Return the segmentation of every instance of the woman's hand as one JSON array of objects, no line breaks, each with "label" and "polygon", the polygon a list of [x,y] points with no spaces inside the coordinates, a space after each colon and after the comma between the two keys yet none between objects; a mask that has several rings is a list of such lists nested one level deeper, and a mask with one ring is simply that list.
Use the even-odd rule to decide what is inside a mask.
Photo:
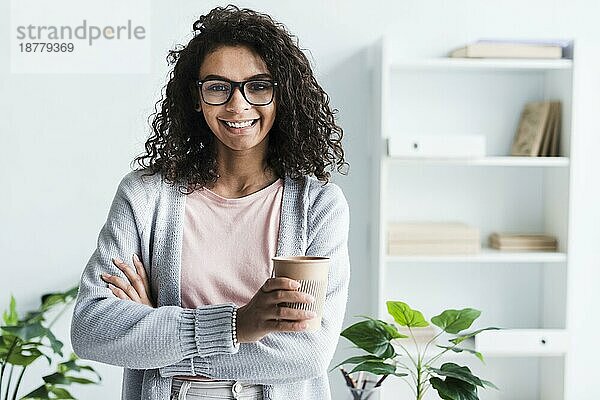
[{"label": "woman's hand", "polygon": [[314,303],[314,298],[307,294],[297,291],[300,285],[297,281],[282,277],[268,279],[249,302],[244,306],[240,307],[237,312],[237,338],[239,343],[246,343],[255,342],[261,339],[270,332],[287,331],[303,331],[306,327],[305,321],[316,316],[314,312],[293,309],[279,305],[283,303]]},{"label": "woman's hand", "polygon": [[117,297],[124,300],[128,300],[154,307],[151,299],[149,282],[143,265],[135,253],[132,258],[135,270],[118,258],[113,258],[112,261],[116,267],[124,273],[128,280],[127,281],[117,276],[108,274],[102,274],[102,280],[108,283],[108,287],[113,293]]}]

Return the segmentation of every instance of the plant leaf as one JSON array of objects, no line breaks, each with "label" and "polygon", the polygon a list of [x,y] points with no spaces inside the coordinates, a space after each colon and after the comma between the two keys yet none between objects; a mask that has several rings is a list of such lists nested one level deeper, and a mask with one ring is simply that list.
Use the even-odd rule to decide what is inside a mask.
[{"label": "plant leaf", "polygon": [[4,323],[8,326],[13,326],[17,324],[18,322],[18,314],[16,310],[16,302],[14,296],[11,295],[10,300],[9,308],[8,310],[3,312],[3,319]]},{"label": "plant leaf", "polygon": [[338,367],[347,364],[357,364],[361,363],[365,361],[384,361],[384,359],[373,355],[360,355],[362,356],[357,356],[351,357],[339,363],[331,368],[330,371],[332,371]]},{"label": "plant leaf", "polygon": [[53,393],[56,397],[53,397],[53,399],[76,399],[65,389],[61,388],[50,385],[49,390],[49,391]]},{"label": "plant leaf", "polygon": [[481,381],[485,387],[492,388],[499,390],[499,388],[495,385],[492,382],[481,379]]},{"label": "plant leaf", "polygon": [[428,370],[438,375],[443,376],[454,378],[468,383],[475,386],[484,387],[483,383],[479,378],[472,374],[469,368],[465,366],[460,366],[456,364],[452,363],[444,363],[440,369],[429,367]]},{"label": "plant leaf", "polygon": [[69,381],[73,383],[86,384],[97,384],[100,382],[93,381],[89,379],[85,378],[70,376],[66,376],[66,377]]},{"label": "plant leaf", "polygon": [[395,351],[393,347],[390,343],[392,336],[381,321],[370,319],[368,320],[359,322],[354,324],[342,331],[340,335],[349,340],[357,346],[367,352],[384,359],[395,357]]},{"label": "plant leaf", "polygon": [[32,323],[28,323],[20,324],[16,326],[5,326],[1,327],[4,331],[15,336],[24,341],[28,341],[33,338],[46,336],[45,335],[48,330],[42,326],[40,322],[36,322]]},{"label": "plant leaf", "polygon": [[44,311],[48,311],[56,305],[64,303],[64,296],[60,293],[51,293],[49,294],[44,294],[41,299],[41,305],[40,309]]},{"label": "plant leaf", "polygon": [[444,380],[437,377],[433,377],[428,380],[432,386],[438,393],[441,399],[446,400],[478,400],[477,390],[476,386],[464,381],[449,377]]},{"label": "plant leaf", "polygon": [[30,311],[25,314],[25,316],[20,322],[28,324],[32,324],[38,322],[42,322],[45,320],[44,316],[44,312],[39,310],[35,310],[37,311]]},{"label": "plant leaf", "polygon": [[59,304],[67,304],[74,300],[77,294],[78,288],[77,286],[63,292],[59,292],[44,294],[41,298],[41,303],[40,310],[44,312],[50,309]]},{"label": "plant leaf", "polygon": [[22,366],[28,366],[41,356],[43,355],[39,350],[34,348],[30,349],[23,349],[19,346],[16,346],[7,361],[10,364]]},{"label": "plant leaf", "polygon": [[408,338],[409,336],[399,333],[398,329],[393,325],[380,320],[379,321],[383,323],[383,327],[387,330],[391,337],[391,339],[397,339]]},{"label": "plant leaf", "polygon": [[395,351],[395,349],[391,343],[390,344],[386,349],[383,354],[379,355],[381,359],[390,359],[396,357],[397,355]]},{"label": "plant leaf", "polygon": [[386,302],[388,313],[394,318],[395,322],[402,326],[413,327],[424,327],[429,326],[429,323],[426,321],[421,312],[412,309],[405,303],[397,301],[388,301]]},{"label": "plant leaf", "polygon": [[390,334],[392,339],[409,338],[409,336],[400,333],[396,327],[392,324],[391,324],[379,319],[375,319],[369,316],[361,315],[360,316],[366,319],[371,320],[375,322],[380,324]]},{"label": "plant leaf", "polygon": [[101,377],[91,366],[78,364],[77,361],[79,360],[75,354],[71,353],[69,361],[63,362],[64,363],[59,363],[57,367],[57,371],[61,373],[65,373],[69,371],[74,371],[79,372],[83,370],[89,371],[96,375],[99,381],[101,381]]},{"label": "plant leaf", "polygon": [[5,361],[7,355],[10,349],[10,348],[15,340],[19,340],[15,336],[7,334],[5,335],[0,336],[0,359],[1,361]]},{"label": "plant leaf", "polygon": [[51,347],[54,352],[62,357],[63,357],[62,349],[63,345],[62,341],[57,340],[54,334],[48,329],[46,333],[47,336],[50,342]]},{"label": "plant leaf", "polygon": [[20,400],[27,400],[31,399],[34,400],[45,399],[49,399],[49,393],[47,388],[46,385],[42,385],[26,395],[21,398]]},{"label": "plant leaf", "polygon": [[43,379],[46,383],[53,384],[58,384],[69,385],[70,383],[68,379],[66,378],[64,374],[57,372],[50,375],[44,376]]},{"label": "plant leaf", "polygon": [[475,336],[480,333],[484,331],[493,330],[499,330],[502,328],[492,327],[488,327],[486,328],[480,329],[470,333],[462,335],[452,339],[449,339],[449,341],[455,344],[459,344],[465,340]]},{"label": "plant leaf", "polygon": [[376,375],[385,375],[396,374],[396,365],[389,364],[379,361],[365,361],[355,366],[350,373],[352,373],[360,371],[364,371],[369,372]]},{"label": "plant leaf", "polygon": [[470,308],[464,308],[466,309],[459,310],[449,309],[444,311],[439,315],[432,318],[430,322],[439,327],[447,333],[456,334],[463,330],[468,329],[476,319],[480,316],[481,312],[478,310]]},{"label": "plant leaf", "polygon": [[456,353],[461,353],[459,352],[465,351],[470,353],[476,356],[480,361],[485,363],[482,353],[472,349],[462,348],[461,348],[454,346],[446,346],[436,345],[437,347],[449,350],[451,350]]}]

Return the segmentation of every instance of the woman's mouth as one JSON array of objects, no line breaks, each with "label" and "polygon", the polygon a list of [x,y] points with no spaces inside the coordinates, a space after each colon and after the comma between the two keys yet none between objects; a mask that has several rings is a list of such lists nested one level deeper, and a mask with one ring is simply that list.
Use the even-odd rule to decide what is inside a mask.
[{"label": "woman's mouth", "polygon": [[223,120],[219,119],[220,123],[223,125],[229,130],[235,133],[238,133],[244,130],[255,126],[259,119],[252,119],[237,121],[231,121]]}]

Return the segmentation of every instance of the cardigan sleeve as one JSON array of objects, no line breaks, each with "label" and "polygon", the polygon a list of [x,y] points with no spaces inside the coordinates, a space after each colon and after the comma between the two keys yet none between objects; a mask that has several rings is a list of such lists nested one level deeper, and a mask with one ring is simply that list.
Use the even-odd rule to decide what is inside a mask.
[{"label": "cardigan sleeve", "polygon": [[337,344],[346,308],[349,280],[349,258],[347,245],[349,225],[349,212],[347,203],[340,189],[332,184],[326,186],[320,191],[309,210],[306,255],[330,257],[330,268],[328,276],[328,286],[321,328],[318,332],[276,332],[269,334],[258,342],[240,344],[238,353],[217,355],[205,357],[194,357],[160,369],[163,378],[178,375],[201,375],[216,379],[231,379],[269,385],[274,384],[282,384],[310,379],[326,374]]},{"label": "cardigan sleeve", "polygon": [[235,304],[223,304],[189,309],[173,306],[154,308],[127,300],[122,300],[113,295],[101,277],[102,272],[127,278],[111,262],[113,256],[128,260],[133,253],[140,254],[142,231],[147,220],[153,196],[152,187],[142,182],[138,171],[134,171],[123,178],[118,188],[105,223],[100,232],[96,248],[85,268],[80,281],[79,291],[73,313],[71,329],[71,340],[75,353],[82,358],[134,369],[157,368],[172,364],[187,357],[235,353],[240,346],[233,346],[232,319]]}]

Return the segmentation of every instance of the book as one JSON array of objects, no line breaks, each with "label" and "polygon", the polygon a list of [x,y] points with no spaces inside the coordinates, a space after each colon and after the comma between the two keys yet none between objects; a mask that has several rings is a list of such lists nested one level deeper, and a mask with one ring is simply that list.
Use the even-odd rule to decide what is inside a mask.
[{"label": "book", "polygon": [[439,255],[472,254],[478,253],[480,249],[480,236],[479,229],[472,227],[462,223],[414,222],[397,222],[388,224],[388,255]]},{"label": "book", "polygon": [[554,238],[540,239],[534,239],[536,238],[529,239],[525,238],[521,239],[512,239],[497,238],[496,240],[492,234],[491,241],[503,245],[519,245],[523,246],[528,245],[553,245],[557,242]]},{"label": "book", "polygon": [[558,156],[558,140],[560,131],[561,119],[561,104],[558,102],[550,102],[550,109],[549,118],[545,132],[543,136],[542,143],[537,156]]},{"label": "book", "polygon": [[435,240],[439,241],[448,240],[474,240],[479,241],[479,229],[460,223],[415,222],[397,222],[388,224],[388,239],[390,242],[399,241],[430,241]]},{"label": "book", "polygon": [[553,124],[551,132],[551,137],[548,151],[547,153],[539,154],[541,156],[559,156],[559,144],[562,122],[562,107],[560,102],[553,102],[555,108]]},{"label": "book", "polygon": [[573,59],[573,43],[574,43],[572,39],[480,39],[476,42],[483,43],[504,43],[527,44],[553,46],[562,47],[562,58],[567,59]]},{"label": "book", "polygon": [[480,40],[454,50],[450,52],[449,56],[453,58],[517,58],[521,59],[525,58],[538,59],[558,59],[563,58],[563,49],[568,47],[562,42],[541,41],[497,40]]},{"label": "book", "polygon": [[501,250],[524,251],[557,251],[557,239],[553,236],[541,234],[518,234],[496,233],[492,233],[489,237],[489,241],[490,247]]},{"label": "book", "polygon": [[543,101],[541,102],[530,102],[525,105],[521,114],[517,130],[515,134],[511,148],[511,155],[516,156],[558,156],[559,151],[558,147],[561,125],[561,104],[557,101]]}]

